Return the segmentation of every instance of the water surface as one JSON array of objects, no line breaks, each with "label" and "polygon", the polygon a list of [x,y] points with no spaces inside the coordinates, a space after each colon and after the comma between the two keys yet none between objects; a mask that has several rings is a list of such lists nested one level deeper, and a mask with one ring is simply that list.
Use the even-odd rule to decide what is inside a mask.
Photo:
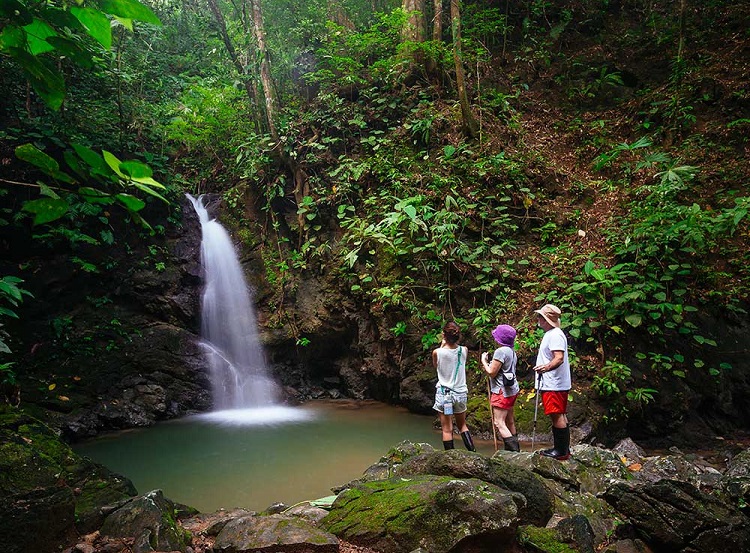
[{"label": "water surface", "polygon": [[[276,407],[213,413],[162,423],[149,428],[132,430],[98,438],[75,446],[76,451],[131,479],[140,494],[159,488],[172,500],[192,506],[203,512],[239,507],[259,511],[276,502],[291,504],[332,495],[331,488],[357,478],[392,447],[405,440],[429,443],[437,449],[442,449],[441,433],[433,427],[435,417],[410,414],[406,409],[373,402],[321,401],[294,408]],[[493,444],[475,440],[478,449],[489,456],[494,451]],[[455,446],[462,449],[461,438],[456,435]]]}]

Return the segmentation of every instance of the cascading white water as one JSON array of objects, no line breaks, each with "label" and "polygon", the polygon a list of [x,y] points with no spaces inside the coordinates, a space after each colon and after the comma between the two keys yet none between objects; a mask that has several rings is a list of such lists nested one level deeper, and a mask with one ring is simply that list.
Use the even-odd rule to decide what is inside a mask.
[{"label": "cascading white water", "polygon": [[200,219],[202,231],[201,260],[205,282],[201,305],[202,313],[201,328],[204,348],[210,365],[215,410],[242,409],[273,406],[278,399],[278,387],[269,377],[262,348],[259,339],[255,314],[250,292],[230,236],[221,224],[210,218],[204,204],[202,195],[197,198],[188,195]]}]

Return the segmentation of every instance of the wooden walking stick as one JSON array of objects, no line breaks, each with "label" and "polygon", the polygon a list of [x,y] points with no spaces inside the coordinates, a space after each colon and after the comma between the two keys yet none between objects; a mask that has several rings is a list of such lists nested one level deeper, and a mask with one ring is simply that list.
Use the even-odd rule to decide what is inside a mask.
[{"label": "wooden walking stick", "polygon": [[498,444],[496,432],[496,428],[494,422],[494,408],[491,402],[491,391],[490,378],[488,375],[487,379],[488,399],[491,417],[491,424],[493,432],[494,447],[496,453],[498,450]]}]

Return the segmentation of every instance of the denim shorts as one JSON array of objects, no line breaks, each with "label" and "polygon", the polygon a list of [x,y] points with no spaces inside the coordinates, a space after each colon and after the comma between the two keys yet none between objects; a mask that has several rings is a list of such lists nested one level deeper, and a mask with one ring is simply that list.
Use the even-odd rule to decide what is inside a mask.
[{"label": "denim shorts", "polygon": [[467,404],[468,394],[455,392],[451,390],[440,387],[436,388],[435,401],[433,409],[443,414],[443,406],[447,401],[452,401],[453,407],[453,414],[458,414],[466,412],[467,408]]}]

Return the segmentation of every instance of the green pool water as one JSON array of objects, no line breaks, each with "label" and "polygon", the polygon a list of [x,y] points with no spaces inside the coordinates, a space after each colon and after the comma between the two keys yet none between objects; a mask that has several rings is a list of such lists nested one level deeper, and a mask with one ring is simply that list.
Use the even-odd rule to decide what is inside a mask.
[{"label": "green pool water", "polygon": [[[192,506],[203,512],[239,507],[259,511],[276,502],[292,505],[298,502],[332,495],[331,488],[357,478],[393,446],[405,440],[429,443],[437,449],[442,449],[441,432],[432,425],[436,417],[415,415],[404,409],[376,402],[320,401],[297,407],[279,407],[219,412],[162,423],[152,427],[111,434],[73,446],[76,451],[131,479],[140,494],[159,488],[172,500]],[[495,450],[492,443],[475,440],[478,450],[489,455]],[[463,447],[458,435],[455,442],[457,448]]]}]

